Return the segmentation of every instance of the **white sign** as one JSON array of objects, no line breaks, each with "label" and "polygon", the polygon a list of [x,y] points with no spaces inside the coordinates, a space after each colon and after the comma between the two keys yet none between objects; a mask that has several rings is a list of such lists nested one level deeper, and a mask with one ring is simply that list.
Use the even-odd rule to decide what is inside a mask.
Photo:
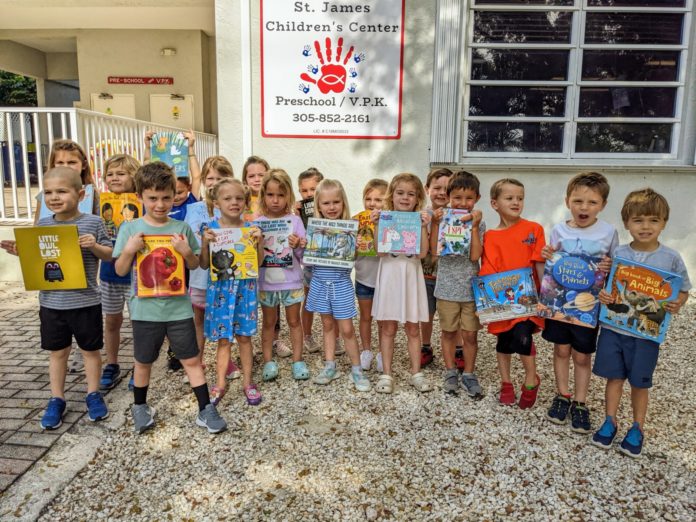
[{"label": "white sign", "polygon": [[262,133],[263,137],[400,139],[404,24],[404,0],[373,0],[334,2],[319,0],[292,1],[286,0],[261,0],[262,110]]}]

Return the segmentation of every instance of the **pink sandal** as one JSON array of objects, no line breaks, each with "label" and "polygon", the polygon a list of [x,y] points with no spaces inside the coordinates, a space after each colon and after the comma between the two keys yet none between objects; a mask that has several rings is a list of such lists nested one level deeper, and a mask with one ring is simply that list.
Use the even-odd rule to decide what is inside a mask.
[{"label": "pink sandal", "polygon": [[213,406],[217,406],[226,393],[226,389],[224,387],[212,386],[210,394],[210,401]]},{"label": "pink sandal", "polygon": [[258,390],[255,384],[253,383],[249,385],[244,387],[244,393],[246,397],[248,404],[254,406],[259,405],[262,401],[262,396]]}]

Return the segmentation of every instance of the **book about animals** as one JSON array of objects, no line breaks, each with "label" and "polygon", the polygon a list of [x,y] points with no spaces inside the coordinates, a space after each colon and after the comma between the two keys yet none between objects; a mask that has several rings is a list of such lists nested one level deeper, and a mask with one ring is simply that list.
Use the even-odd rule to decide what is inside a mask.
[{"label": "book about animals", "polygon": [[176,177],[189,177],[188,145],[188,141],[181,132],[158,132],[152,136],[151,147],[151,161],[161,161],[172,167],[174,170]]},{"label": "book about animals", "polygon": [[372,211],[366,210],[354,215],[353,219],[357,221],[358,227],[357,231],[356,256],[375,257],[377,254],[375,236],[375,225],[371,218]]},{"label": "book about animals", "polygon": [[473,278],[472,285],[477,314],[481,323],[486,324],[505,320],[532,316],[536,315],[536,306],[538,302],[538,296],[531,268],[525,268]]},{"label": "book about animals", "polygon": [[300,216],[304,226],[307,228],[309,218],[314,217],[314,210],[315,206],[314,197],[310,197],[299,201],[300,207]]},{"label": "book about animals", "polygon": [[78,239],[79,235],[77,225],[57,225],[53,226],[27,227],[15,228],[14,232],[24,283],[26,290],[67,290],[88,288],[81,249]]},{"label": "book about animals", "polygon": [[470,254],[471,234],[472,228],[471,223],[471,219],[465,220],[464,217],[469,215],[468,210],[445,208],[439,225],[437,247],[437,252],[438,256],[458,255],[468,257]]},{"label": "book about animals", "polygon": [[215,242],[209,244],[210,260],[210,276],[212,281],[226,281],[236,279],[256,279],[258,275],[258,259],[256,243],[252,235],[253,228],[249,227],[229,228],[212,229],[216,237]]},{"label": "book about animals", "polygon": [[682,283],[682,278],[678,275],[634,261],[616,257],[613,261],[605,290],[615,298],[614,304],[601,305],[599,317],[600,322],[626,332],[661,344],[664,340],[671,320],[671,315],[663,306],[668,302],[677,299]]},{"label": "book about animals", "polygon": [[138,252],[134,261],[134,273],[135,295],[142,298],[180,296],[185,295],[186,291],[185,284],[185,266],[183,256],[173,248],[171,243],[172,235],[143,235],[145,248]]},{"label": "book about animals", "polygon": [[303,262],[308,265],[325,266],[347,268],[352,268],[355,263],[358,222],[353,220],[333,220],[310,218],[308,223],[307,234],[307,244],[304,251]]},{"label": "book about animals", "polygon": [[135,193],[125,193],[117,194],[110,192],[103,192],[99,194],[99,202],[100,214],[104,222],[108,234],[111,239],[115,238],[122,223],[131,221],[142,216],[142,205]]},{"label": "book about animals", "polygon": [[[95,193],[93,185],[90,184],[82,186],[85,192],[83,199],[78,202],[78,210],[82,213],[89,214],[93,213]],[[39,219],[52,216],[53,212],[47,207],[42,193],[40,193],[39,198],[40,204]]]},{"label": "book about animals", "polygon": [[552,258],[545,263],[544,275],[541,282],[537,312],[539,316],[591,328],[596,327],[598,319],[599,307],[598,295],[605,283],[605,273],[597,268],[602,258],[571,250],[566,244],[566,240],[561,243],[561,248],[555,252]]},{"label": "book about animals", "polygon": [[421,233],[421,217],[419,212],[381,211],[378,223],[377,232],[377,252],[382,253],[412,255],[417,255],[420,253]]},{"label": "book about animals", "polygon": [[256,220],[254,224],[261,229],[263,236],[262,246],[263,250],[263,260],[261,266],[266,268],[277,267],[281,268],[288,267],[293,265],[293,251],[289,244],[288,238],[292,233],[292,221],[289,219]]}]

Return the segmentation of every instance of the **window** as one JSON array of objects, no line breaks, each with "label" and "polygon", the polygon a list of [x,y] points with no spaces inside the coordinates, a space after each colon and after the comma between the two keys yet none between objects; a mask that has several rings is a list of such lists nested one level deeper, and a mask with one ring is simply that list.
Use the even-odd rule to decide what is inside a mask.
[{"label": "window", "polygon": [[464,155],[470,157],[495,155],[558,158],[563,159],[593,157],[677,159],[690,22],[691,0],[470,0],[467,35],[466,84],[464,94]]}]

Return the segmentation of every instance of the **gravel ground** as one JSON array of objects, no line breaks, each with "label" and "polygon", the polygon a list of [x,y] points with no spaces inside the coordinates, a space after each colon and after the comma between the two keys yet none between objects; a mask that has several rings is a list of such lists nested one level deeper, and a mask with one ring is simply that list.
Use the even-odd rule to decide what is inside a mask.
[{"label": "gravel ground", "polygon": [[[538,362],[542,383],[538,404],[529,411],[499,406],[495,398],[498,382],[492,335],[480,334],[477,372],[487,395],[480,401],[446,395],[440,390],[442,365],[438,359],[426,372],[438,388],[423,396],[407,385],[407,358],[403,331],[397,340],[396,391],[392,396],[356,393],[348,381],[349,361],[344,355],[339,363],[345,376],[326,387],[292,381],[289,360],[282,361],[278,382],[260,386],[265,400],[259,408],[246,406],[239,381],[233,382],[219,409],[230,423],[238,423],[241,429],[213,437],[194,425],[196,402],[179,375],[161,371],[150,387],[150,401],[158,413],[156,428],[140,436],[133,433],[131,421],[111,433],[95,458],[42,513],[41,520],[113,519],[148,520],[378,520],[558,519],[569,520],[643,519],[696,520],[696,446],[693,402],[687,399],[696,393],[692,350],[696,333],[696,304],[690,304],[674,322],[662,352],[651,397],[643,458],[636,460],[591,446],[587,438],[545,421],[545,411],[554,394],[551,346],[538,337]],[[593,377],[590,399],[595,427],[603,418],[603,381]],[[630,425],[629,393],[624,394],[618,441]],[[315,374],[322,363],[318,353],[306,359]],[[517,387],[522,382],[519,361],[514,364]],[[255,374],[260,381],[260,359],[257,355]],[[439,339],[437,322],[433,339]]]}]

